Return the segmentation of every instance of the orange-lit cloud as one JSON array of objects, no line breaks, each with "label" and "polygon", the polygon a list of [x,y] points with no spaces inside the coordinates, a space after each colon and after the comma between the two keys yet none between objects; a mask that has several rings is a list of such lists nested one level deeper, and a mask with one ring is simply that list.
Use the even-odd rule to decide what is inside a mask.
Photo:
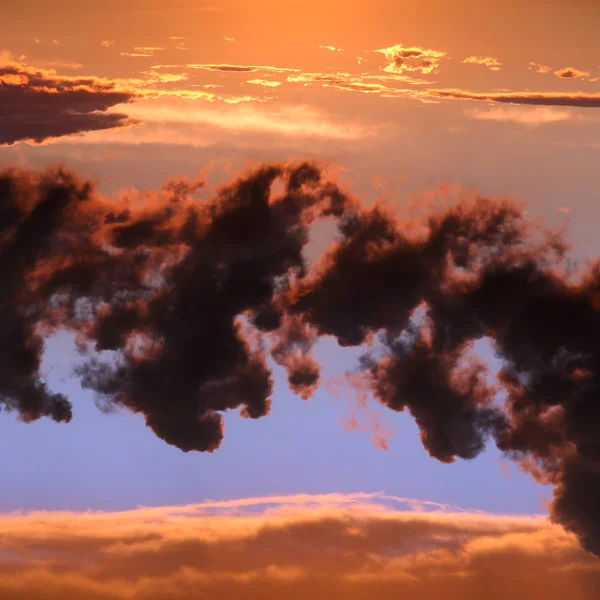
[{"label": "orange-lit cloud", "polygon": [[267,87],[277,87],[281,85],[281,82],[269,80],[258,79],[254,79],[252,80],[248,80],[247,83],[264,86]]},{"label": "orange-lit cloud", "polygon": [[324,49],[335,52],[343,52],[344,50],[343,48],[339,48],[331,45],[320,45],[319,48]]},{"label": "orange-lit cloud", "polygon": [[350,495],[334,494],[326,496],[277,497],[163,508],[144,508],[122,513],[40,513],[0,516],[1,559],[0,597],[4,600],[167,600],[205,600],[209,598],[264,600],[336,599],[357,600],[373,597],[386,600],[408,597],[423,600],[478,600],[482,597],[498,600],[510,597],[515,600],[596,600],[600,577],[600,562],[582,551],[573,537],[539,517],[501,517],[445,510],[422,503],[399,503],[376,495],[358,494]]},{"label": "orange-lit cloud", "polygon": [[425,92],[428,97],[467,100],[482,100],[491,102],[530,105],[575,107],[588,108],[600,108],[600,93],[593,93],[577,92],[571,93],[549,92],[490,92],[486,93],[457,89],[430,89]]},{"label": "orange-lit cloud", "polygon": [[393,46],[379,49],[374,51],[385,56],[389,63],[383,70],[387,72],[401,74],[406,71],[413,72],[419,72],[424,75],[437,72],[439,66],[442,59],[446,58],[447,54],[445,52],[417,47],[407,47],[400,44]]},{"label": "orange-lit cloud", "polygon": [[334,88],[345,91],[353,91],[368,94],[374,94],[386,97],[421,97],[416,95],[411,95],[411,90],[404,88],[398,88],[379,83],[378,81],[402,83],[423,83],[403,76],[354,75],[347,73],[304,73],[297,75],[288,76],[287,81],[290,83],[301,83],[307,86],[313,84],[319,84],[323,87]]},{"label": "orange-lit cloud", "polygon": [[488,68],[492,71],[498,71],[502,70],[502,63],[497,59],[493,57],[485,56],[487,57],[470,56],[462,60],[463,64],[471,64],[480,65],[484,66]]},{"label": "orange-lit cloud", "polygon": [[535,70],[537,74],[538,73],[541,74],[545,74],[550,72],[553,70],[552,67],[538,63],[534,62],[530,62],[527,68],[530,70]]},{"label": "orange-lit cloud", "polygon": [[565,79],[580,78],[585,78],[590,76],[590,71],[582,71],[572,67],[565,67],[567,68],[560,69],[554,72],[557,77]]},{"label": "orange-lit cloud", "polygon": [[571,120],[575,117],[569,110],[542,106],[538,107],[495,107],[485,110],[470,111],[468,115],[478,120],[483,120],[505,122],[512,122],[524,125],[535,126],[544,124],[562,122]]},{"label": "orange-lit cloud", "polygon": [[107,48],[114,45],[115,44],[115,40],[103,40],[100,45]]},{"label": "orange-lit cloud", "polygon": [[89,77],[74,77],[60,76],[51,70],[36,69],[32,67],[12,62],[0,63],[0,112],[2,119],[0,130],[0,144],[11,144],[23,140],[31,140],[41,142],[49,138],[65,136],[86,131],[99,130],[125,126],[130,122],[126,114],[119,112],[108,112],[108,108],[129,102],[137,96],[135,91],[119,85],[113,81]]},{"label": "orange-lit cloud", "polygon": [[132,52],[121,52],[120,56],[139,57],[150,57],[154,56],[156,52],[164,50],[164,47],[134,47]]},{"label": "orange-lit cloud", "polygon": [[556,69],[550,66],[534,62],[530,62],[527,68],[530,70],[535,70],[536,73],[543,74],[553,73],[557,77],[563,79],[588,79],[591,81],[595,81],[598,79],[590,79],[591,73],[588,71],[581,70],[574,67],[567,67],[559,69]]},{"label": "orange-lit cloud", "polygon": [[195,64],[176,65],[154,65],[152,69],[179,69],[183,68],[228,73],[242,73],[259,72],[259,71],[280,73],[287,72],[299,72],[299,69],[287,68],[283,68],[272,66],[240,65],[230,64]]},{"label": "orange-lit cloud", "polygon": [[[161,126],[156,139],[144,139],[143,127],[118,134],[89,136],[89,140],[126,140],[135,144],[137,135],[138,141],[148,141],[183,144],[196,144],[211,138],[205,128],[217,131],[225,131],[234,135],[253,134],[264,134],[298,138],[310,138],[314,137],[332,140],[357,140],[377,134],[375,129],[348,122],[337,122],[329,118],[327,114],[315,108],[304,105],[273,107],[266,105],[255,106],[250,103],[252,97],[233,99],[217,109],[211,107],[211,94],[206,92],[208,103],[200,103],[185,97],[180,98],[169,95],[153,99],[141,100],[127,107],[131,117],[145,124]],[[198,136],[198,127],[204,128],[203,137]],[[186,126],[188,133],[181,131],[177,126]],[[144,127],[149,133],[153,127]]]}]

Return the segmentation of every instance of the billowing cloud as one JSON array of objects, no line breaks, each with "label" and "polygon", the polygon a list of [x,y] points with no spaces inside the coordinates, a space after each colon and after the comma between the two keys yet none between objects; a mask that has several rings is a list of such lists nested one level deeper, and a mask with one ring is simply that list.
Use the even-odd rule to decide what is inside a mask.
[{"label": "billowing cloud", "polygon": [[2,62],[0,66],[0,144],[11,144],[23,140],[43,141],[50,138],[59,137],[89,131],[106,129],[125,126],[130,122],[126,114],[106,111],[111,107],[128,103],[136,97],[135,91],[119,85],[115,82],[91,77],[73,77],[59,76],[53,71],[33,68],[29,66],[11,62]]},{"label": "billowing cloud", "polygon": [[497,517],[491,515],[422,510],[418,513],[364,494],[252,499],[238,503],[233,514],[225,502],[161,508],[144,508],[122,513],[38,513],[0,516],[0,534],[2,541],[0,596],[5,600],[79,600],[83,597],[94,600],[203,600],[216,597],[231,600],[242,597],[252,600],[347,598],[353,600],[375,597],[385,600],[408,597],[430,600],[442,598],[513,600],[596,600],[600,576],[600,564],[581,550],[573,536],[537,517]]},{"label": "billowing cloud", "polygon": [[497,59],[493,57],[485,56],[487,57],[470,56],[462,60],[463,64],[471,64],[480,65],[484,66],[488,68],[492,71],[502,71],[502,63]]},{"label": "billowing cloud", "polygon": [[[90,184],[60,170],[42,174],[8,170],[0,181],[3,195],[0,284],[0,346],[11,350],[0,355],[0,403],[29,422],[46,415],[59,422],[71,419],[69,400],[46,389],[39,372],[44,336],[60,327],[76,332],[84,361],[75,368],[83,387],[94,390],[105,406],[120,406],[143,417],[154,434],[184,451],[215,451],[223,440],[223,412],[237,409],[244,418],[259,419],[270,413],[272,382],[268,356],[287,371],[290,390],[307,400],[320,383],[320,366],[310,352],[319,337],[332,336],[340,346],[364,349],[355,373],[384,408],[413,415],[425,450],[441,463],[475,459],[492,439],[500,450],[538,481],[555,485],[550,518],[577,535],[584,548],[600,556],[600,448],[598,440],[600,372],[597,340],[600,335],[600,268],[597,264],[581,265],[575,279],[564,235],[529,222],[521,204],[477,196],[460,197],[407,223],[382,205],[366,206],[325,176],[319,164],[266,164],[244,173],[200,203],[193,199],[203,182],[170,181],[159,191],[123,196],[117,205],[96,194]],[[307,264],[304,253],[311,227],[318,219],[330,219],[337,230],[335,241],[314,264]],[[471,351],[475,342],[485,339],[492,345],[503,367],[493,377]]]},{"label": "billowing cloud", "polygon": [[389,63],[383,70],[387,72],[401,74],[406,71],[411,72],[418,72],[425,75],[437,72],[442,59],[446,58],[447,54],[445,52],[417,47],[406,47],[399,44],[394,46],[379,49],[374,51],[385,56]]}]

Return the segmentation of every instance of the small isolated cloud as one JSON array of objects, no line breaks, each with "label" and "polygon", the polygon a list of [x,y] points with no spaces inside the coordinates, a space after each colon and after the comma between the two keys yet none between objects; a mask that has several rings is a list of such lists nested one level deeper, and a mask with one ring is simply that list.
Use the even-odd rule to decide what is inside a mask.
[{"label": "small isolated cloud", "polygon": [[58,40],[54,39],[53,38],[52,42],[54,45],[58,46],[62,45],[61,44]]},{"label": "small isolated cloud", "polygon": [[8,62],[0,63],[0,145],[12,144],[25,139],[40,143],[50,138],[59,137],[88,131],[122,127],[130,122],[126,114],[119,112],[108,112],[108,108],[130,102],[137,94],[133,91],[119,86],[113,81],[89,77],[76,77],[58,76],[55,72],[31,67],[23,64]]},{"label": "small isolated cloud", "polygon": [[178,41],[183,41],[191,39],[189,37],[181,36],[169,36],[170,41],[171,40]]},{"label": "small isolated cloud", "polygon": [[224,40],[228,42],[234,42],[236,41],[235,38],[231,37],[224,37]]},{"label": "small isolated cloud", "polygon": [[156,52],[164,50],[164,47],[134,47],[132,52],[121,52],[120,54],[121,56],[136,57],[150,57],[154,56]]},{"label": "small isolated cloud", "polygon": [[527,68],[530,70],[534,70],[536,73],[541,74],[546,74],[552,71],[552,67],[531,61],[528,65]]},{"label": "small isolated cloud", "polygon": [[250,80],[246,83],[268,87],[279,87],[281,84],[281,82],[268,80],[258,79],[252,79],[254,80]]},{"label": "small isolated cloud", "polygon": [[492,71],[502,71],[502,63],[497,59],[493,57],[485,56],[487,57],[470,56],[463,60],[463,64],[470,64],[481,65],[486,67]]},{"label": "small isolated cloud", "polygon": [[417,72],[426,75],[437,72],[441,61],[447,57],[447,53],[435,50],[425,49],[418,47],[406,47],[399,44],[394,46],[379,49],[374,51],[385,56],[389,63],[383,70],[387,72],[401,74],[406,71],[411,72]]},{"label": "small isolated cloud", "polygon": [[115,44],[115,40],[104,40],[99,44],[103,47],[107,48],[112,46]]},{"label": "small isolated cloud", "polygon": [[37,513],[0,516],[0,537],[2,541],[0,596],[3,600],[46,599],[77,600],[205,600],[209,598],[261,600],[301,599],[395,600],[399,598],[479,600],[483,598],[521,600],[596,600],[600,582],[600,563],[582,551],[573,537],[539,517],[509,517],[452,511],[429,503],[364,494],[332,494],[263,498],[172,507],[144,508],[118,513]]},{"label": "small isolated cloud", "polygon": [[343,52],[344,50],[343,48],[339,48],[334,46],[328,45],[320,45],[319,48],[324,49],[335,52]]},{"label": "small isolated cloud", "polygon": [[568,121],[573,119],[573,114],[567,110],[541,106],[532,108],[524,107],[496,107],[485,110],[477,110],[466,113],[474,119],[481,120],[518,123],[522,125],[535,126],[552,123]]},{"label": "small isolated cloud", "polygon": [[572,67],[567,67],[562,69],[557,70],[553,73],[558,77],[563,79],[586,78],[590,76],[590,72],[586,71],[582,71]]}]

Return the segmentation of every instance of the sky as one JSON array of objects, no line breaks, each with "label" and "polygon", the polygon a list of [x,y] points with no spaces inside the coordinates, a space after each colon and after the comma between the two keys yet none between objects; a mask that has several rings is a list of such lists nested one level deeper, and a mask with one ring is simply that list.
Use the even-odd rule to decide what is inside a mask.
[{"label": "sky", "polygon": [[[3,7],[0,28],[0,169],[8,180],[26,181],[21,203],[28,207],[44,185],[36,174],[61,165],[78,178],[63,185],[88,195],[80,180],[93,181],[91,220],[111,209],[114,221],[89,234],[88,242],[117,223],[152,222],[155,259],[167,265],[181,246],[157,241],[156,232],[172,232],[194,206],[224,203],[231,182],[260,180],[260,165],[315,163],[326,179],[368,210],[383,203],[397,216],[416,206],[425,212],[482,197],[522,208],[528,222],[557,231],[569,245],[566,258],[588,265],[598,257],[598,160],[600,156],[600,54],[597,41],[600,7],[594,0],[557,1],[324,1],[66,0],[25,0]],[[303,258],[322,269],[302,288],[315,303],[301,315],[310,322],[294,342],[294,316],[286,316],[280,333],[266,335],[284,349],[266,358],[274,382],[269,404],[259,418],[241,418],[236,388],[224,387],[224,438],[207,452],[197,451],[154,416],[153,384],[174,407],[185,394],[186,350],[174,350],[176,370],[150,371],[116,392],[97,383],[80,339],[100,340],[98,330],[61,315],[44,336],[34,376],[72,403],[72,419],[35,414],[7,387],[0,389],[0,468],[0,569],[7,574],[0,587],[1,598],[93,598],[98,600],[261,597],[386,598],[406,593],[421,598],[518,598],[595,598],[600,587],[600,516],[592,503],[585,517],[571,515],[559,498],[569,498],[571,450],[591,461],[579,436],[550,453],[490,434],[473,455],[456,440],[449,460],[432,439],[455,426],[441,405],[432,412],[441,425],[432,427],[416,401],[403,411],[384,386],[366,392],[348,373],[392,378],[360,361],[367,343],[340,345],[336,282],[344,263],[324,254],[343,244],[330,217],[312,226]],[[67,256],[20,247],[5,235],[0,212],[0,255],[7,264],[28,265],[15,318],[26,313],[27,293]],[[357,291],[347,302],[348,315],[370,285],[384,298],[388,286],[375,270],[361,279],[371,246],[348,269]],[[319,386],[290,384],[296,359],[321,365]],[[485,335],[473,349],[494,376],[504,363]],[[518,366],[529,325],[525,319],[504,358]],[[75,239],[88,225],[76,218],[53,240]],[[573,285],[560,298],[589,297],[593,284]],[[227,340],[213,339],[201,357],[228,351]],[[202,253],[220,252],[218,232],[203,239]],[[105,307],[130,284],[136,274],[112,285]],[[50,300],[42,297],[31,306],[51,322]],[[586,418],[596,429],[585,441],[597,449],[597,408]],[[526,250],[535,258],[554,248],[547,238],[544,247]],[[593,369],[579,366],[569,377],[584,380]],[[329,198],[327,183],[306,193]],[[283,244],[276,232],[267,231],[264,243]],[[288,186],[294,167],[285,166],[279,176]],[[76,262],[88,246],[78,245],[69,258]],[[165,303],[151,319],[158,332]],[[7,332],[14,314],[6,312],[0,322]],[[8,312],[9,295],[0,295],[0,310]],[[8,206],[10,193],[0,186],[0,200]],[[226,297],[197,309],[213,311]],[[506,288],[506,305],[520,300]],[[8,266],[0,277],[13,277],[17,267]],[[542,329],[555,327],[552,310]],[[478,382],[461,399],[479,394]],[[129,352],[124,343],[104,350]],[[3,352],[0,371],[13,359]],[[427,363],[433,381],[438,363]],[[243,240],[231,256],[245,253]],[[178,332],[173,345],[188,339]],[[179,292],[168,301],[179,306]]]}]

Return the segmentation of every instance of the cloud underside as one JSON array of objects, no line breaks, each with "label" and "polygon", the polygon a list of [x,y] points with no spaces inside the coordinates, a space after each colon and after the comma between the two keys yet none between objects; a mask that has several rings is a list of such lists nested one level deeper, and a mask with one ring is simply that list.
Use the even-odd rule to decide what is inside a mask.
[{"label": "cloud underside", "polygon": [[52,513],[0,517],[1,555],[0,597],[4,600],[81,600],[203,600],[217,597],[228,600],[242,597],[252,599],[361,599],[375,597],[384,600],[403,598],[463,600],[489,599],[538,600],[595,600],[600,579],[600,564],[580,549],[575,539],[539,517],[498,517],[467,513],[415,512],[385,507],[378,498],[359,494],[310,497],[270,498],[179,507],[137,510],[123,513]]},{"label": "cloud underside", "polygon": [[91,131],[123,127],[131,123],[126,114],[119,112],[107,112],[109,108],[130,102],[136,95],[133,91],[118,88],[113,82],[86,77],[70,77],[58,76],[52,71],[45,71],[12,63],[0,65],[0,145],[8,145],[25,140],[40,142],[52,138]]}]

